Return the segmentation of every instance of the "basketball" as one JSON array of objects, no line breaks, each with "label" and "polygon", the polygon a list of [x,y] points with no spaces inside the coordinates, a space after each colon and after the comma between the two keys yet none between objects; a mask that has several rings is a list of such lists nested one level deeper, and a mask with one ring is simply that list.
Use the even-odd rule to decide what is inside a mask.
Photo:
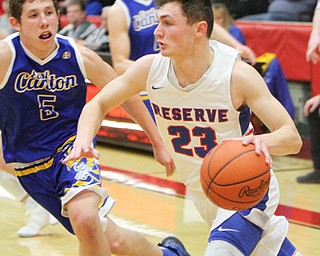
[{"label": "basketball", "polygon": [[201,166],[200,177],[202,188],[208,198],[217,206],[225,209],[238,211],[250,208],[260,202],[266,194],[269,188],[270,178],[270,168],[265,162],[265,158],[263,154],[259,155],[255,154],[255,147],[252,143],[246,146],[242,145],[242,141],[236,140],[231,140],[222,143],[213,148],[204,158]]}]

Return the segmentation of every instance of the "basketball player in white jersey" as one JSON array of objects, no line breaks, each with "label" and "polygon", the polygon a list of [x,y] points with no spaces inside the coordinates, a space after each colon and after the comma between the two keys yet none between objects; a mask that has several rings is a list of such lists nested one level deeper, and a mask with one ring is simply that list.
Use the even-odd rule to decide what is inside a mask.
[{"label": "basketball player in white jersey", "polygon": [[[255,144],[256,154],[264,154],[268,165],[272,165],[271,155],[284,155],[297,153],[300,149],[302,142],[294,123],[284,108],[270,93],[263,79],[253,67],[239,60],[234,50],[215,41],[209,41],[213,25],[213,16],[210,0],[159,0],[155,2],[160,7],[157,14],[159,23],[154,33],[160,46],[160,54],[145,56],[139,59],[122,75],[111,82],[84,108],[79,120],[77,137],[73,149],[65,161],[77,159],[82,156],[100,157],[98,153],[91,147],[90,142],[97,132],[106,113],[131,96],[144,89],[148,92],[158,128],[167,147],[175,161],[166,164],[167,175],[171,175],[177,166],[178,174],[186,185],[199,212],[211,228],[205,256],[248,255],[267,256],[301,255],[287,238],[288,222],[283,216],[274,216],[279,200],[279,188],[274,174],[272,173],[271,184],[266,197],[252,208],[242,211],[229,211],[215,207],[205,196],[201,188],[199,176],[202,160],[208,151],[223,140],[230,139],[242,140],[244,145]],[[271,132],[263,135],[253,135],[250,120],[250,109],[264,122]]]}]

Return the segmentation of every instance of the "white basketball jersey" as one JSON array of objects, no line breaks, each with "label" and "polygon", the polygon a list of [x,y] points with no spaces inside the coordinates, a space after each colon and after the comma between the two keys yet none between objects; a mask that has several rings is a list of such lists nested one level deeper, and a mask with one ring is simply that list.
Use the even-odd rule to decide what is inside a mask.
[{"label": "white basketball jersey", "polygon": [[250,123],[250,111],[247,107],[242,111],[235,110],[231,101],[230,90],[230,83],[231,75],[235,61],[239,58],[239,53],[235,49],[211,40],[210,45],[214,53],[214,58],[210,67],[204,75],[195,83],[183,88],[178,84],[170,58],[164,57],[160,54],[156,57],[151,67],[147,83],[147,90],[159,130],[167,147],[171,151],[179,173],[183,181],[188,187],[193,196],[197,198],[204,198],[199,179],[200,166],[204,157],[208,152],[212,148],[226,138],[241,137],[253,128]]},{"label": "white basketball jersey", "polygon": [[[170,58],[157,55],[151,67],[147,83],[147,90],[159,130],[168,150],[170,150],[176,164],[178,173],[192,195],[192,199],[200,214],[213,230],[236,212],[221,209],[216,207],[207,199],[202,190],[200,182],[200,168],[203,158],[211,148],[220,143],[223,139],[240,137],[253,131],[250,121],[250,111],[246,106],[240,111],[234,109],[231,98],[230,85],[231,76],[235,61],[239,58],[238,52],[232,48],[212,40],[209,44],[214,52],[213,62],[205,74],[195,83],[183,88],[178,83]],[[280,247],[286,236],[288,228],[288,221],[283,217],[274,216],[274,213],[279,202],[279,190],[275,175],[273,171],[267,201],[263,209],[255,208],[243,214],[244,218],[258,226],[264,231],[252,255],[277,255]],[[213,255],[209,248],[206,255]]]}]

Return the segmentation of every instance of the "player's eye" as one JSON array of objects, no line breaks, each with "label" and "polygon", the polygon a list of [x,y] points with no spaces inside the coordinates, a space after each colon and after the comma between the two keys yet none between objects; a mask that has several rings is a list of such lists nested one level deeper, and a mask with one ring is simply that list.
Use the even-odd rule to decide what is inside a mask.
[{"label": "player's eye", "polygon": [[31,14],[28,16],[31,18],[36,18],[38,15],[35,13]]},{"label": "player's eye", "polygon": [[46,10],[46,15],[48,15],[48,16],[53,14],[54,12],[52,10],[48,10],[47,12]]}]

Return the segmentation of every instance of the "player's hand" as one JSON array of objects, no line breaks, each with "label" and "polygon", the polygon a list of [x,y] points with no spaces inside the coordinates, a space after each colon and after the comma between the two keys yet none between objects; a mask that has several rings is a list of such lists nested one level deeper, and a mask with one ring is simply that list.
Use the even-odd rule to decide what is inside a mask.
[{"label": "player's hand", "polygon": [[242,138],[244,139],[242,141],[243,145],[254,144],[255,146],[255,151],[257,155],[265,154],[265,161],[271,168],[272,164],[272,159],[266,144],[261,136],[256,136],[252,134],[249,135]]},{"label": "player's hand", "polygon": [[320,94],[318,95],[313,97],[306,101],[305,105],[304,106],[304,112],[305,116],[307,116],[315,110],[320,104]]},{"label": "player's hand", "polygon": [[160,147],[153,147],[153,150],[154,156],[157,162],[158,162],[166,168],[166,173],[167,177],[169,177],[173,175],[176,169],[176,168],[175,164],[171,155],[164,146]]},{"label": "player's hand", "polygon": [[240,45],[235,48],[240,52],[240,54],[243,59],[247,59],[250,64],[253,65],[256,63],[256,57],[254,53],[251,48],[248,47],[244,45]]},{"label": "player's hand", "polygon": [[93,146],[84,144],[82,145],[78,143],[75,140],[75,142],[72,149],[70,153],[62,162],[64,164],[68,163],[70,161],[74,161],[84,157],[87,158],[93,158],[98,159],[100,158],[100,154],[99,153]]},{"label": "player's hand", "polygon": [[307,61],[311,61],[314,65],[315,64],[320,60],[320,54],[319,56],[320,50],[320,36],[317,31],[316,33],[311,33],[310,38],[308,44],[308,48],[306,54],[306,59]]},{"label": "player's hand", "polygon": [[250,144],[254,144],[255,146],[255,151],[257,155],[265,154],[265,161],[271,168],[272,166],[272,159],[266,144],[263,140],[262,137],[253,135],[254,134],[250,134],[250,135],[244,137],[228,139],[222,141],[235,140],[242,140],[242,144],[245,146]]}]

